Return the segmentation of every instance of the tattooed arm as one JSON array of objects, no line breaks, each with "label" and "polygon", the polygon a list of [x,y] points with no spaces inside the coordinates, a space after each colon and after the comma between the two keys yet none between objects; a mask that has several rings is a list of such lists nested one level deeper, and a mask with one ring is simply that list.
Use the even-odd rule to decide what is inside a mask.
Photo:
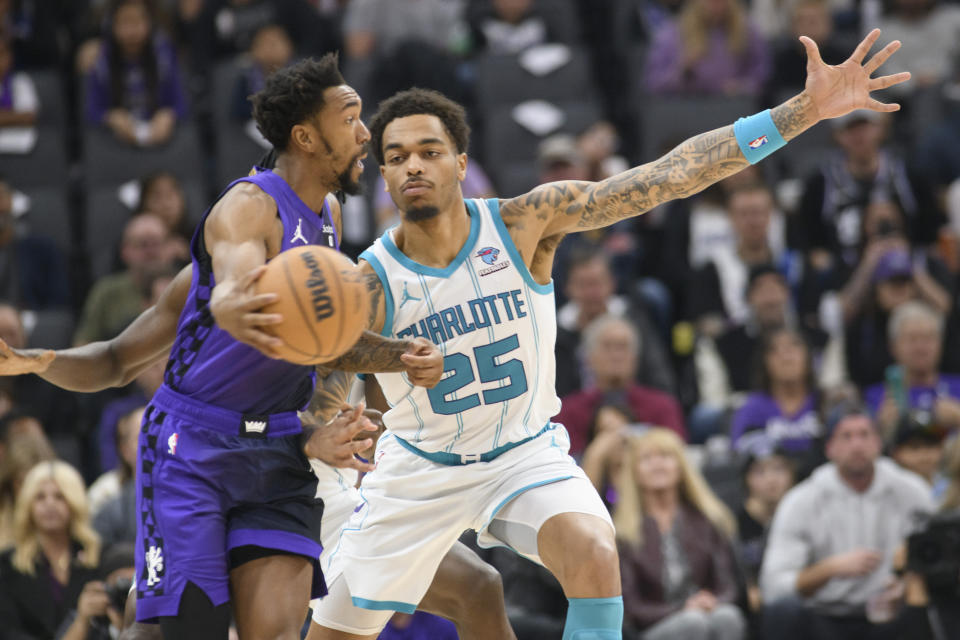
[{"label": "tattooed arm", "polygon": [[[538,234],[537,242],[570,232],[603,227],[644,212],[667,201],[692,195],[747,166],[748,162],[743,155],[735,138],[733,124],[690,138],[661,158],[596,183],[571,181],[551,183],[538,187],[528,194],[502,202],[501,211],[507,226],[519,226],[522,232],[529,227]],[[838,117],[858,108],[886,111],[898,110],[898,105],[881,103],[869,97],[871,92],[905,81],[910,75],[905,73],[871,79],[871,75],[900,46],[897,40],[891,43],[862,65],[863,59],[880,34],[875,29],[857,48],[847,61],[837,66],[828,66],[823,62],[813,41],[805,37],[801,38],[807,50],[808,60],[806,88],[802,93],[770,111],[772,119],[784,139],[790,140],[823,119]]]},{"label": "tattooed arm", "polygon": [[363,333],[358,341],[348,352],[336,359],[318,366],[318,376],[328,376],[334,370],[365,373],[405,372],[411,384],[430,388],[437,384],[443,372],[443,356],[437,347],[424,338],[405,340],[390,338],[380,335],[386,320],[386,307],[384,287],[369,263],[362,262],[360,267],[364,275],[371,300],[371,310],[367,325],[369,329]]}]

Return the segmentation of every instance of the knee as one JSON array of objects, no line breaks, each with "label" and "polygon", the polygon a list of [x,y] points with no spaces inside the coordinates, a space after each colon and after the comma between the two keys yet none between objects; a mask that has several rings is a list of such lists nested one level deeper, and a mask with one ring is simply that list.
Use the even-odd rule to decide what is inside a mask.
[{"label": "knee", "polygon": [[675,614],[678,618],[675,633],[673,637],[680,638],[687,640],[709,640],[710,636],[710,626],[707,614],[702,611],[694,610],[689,610]]},{"label": "knee", "polygon": [[581,553],[577,553],[574,559],[582,565],[593,567],[605,574],[619,574],[619,560],[615,542],[612,535],[605,532],[604,534],[596,534],[590,537]]},{"label": "knee", "polygon": [[478,602],[483,604],[486,610],[493,610],[493,607],[499,608],[503,606],[504,595],[501,575],[494,567],[485,563],[483,563],[476,568],[472,577],[473,592],[469,598],[470,606],[475,606]]}]

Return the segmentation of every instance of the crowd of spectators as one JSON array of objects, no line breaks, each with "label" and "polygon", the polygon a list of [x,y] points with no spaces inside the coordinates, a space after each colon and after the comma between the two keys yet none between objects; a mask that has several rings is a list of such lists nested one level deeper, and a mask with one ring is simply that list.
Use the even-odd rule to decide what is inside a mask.
[{"label": "crowd of spectators", "polygon": [[[246,172],[268,146],[252,121],[249,100],[270,72],[301,57],[338,51],[346,78],[363,96],[366,116],[392,92],[415,85],[436,88],[466,105],[473,129],[465,196],[511,197],[544,181],[603,179],[665,151],[683,138],[784,100],[802,90],[806,60],[797,35],[813,37],[827,63],[842,63],[862,35],[876,25],[904,45],[882,72],[912,71],[913,80],[877,97],[903,104],[896,115],[859,111],[817,126],[771,158],[695,195],[602,230],[569,236],[556,252],[557,388],[572,450],[612,512],[621,557],[626,637],[647,639],[938,638],[960,633],[936,608],[945,601],[909,556],[909,540],[934,512],[956,513],[960,497],[960,306],[960,4],[952,0],[133,0],[0,0],[0,336],[10,347],[61,347],[111,338],[151,305],[185,262],[195,222],[228,182]],[[124,388],[86,395],[59,390],[33,376],[0,379],[0,639],[115,638],[134,554],[136,446],[140,414],[163,378],[162,362]],[[551,575],[522,558],[498,550],[481,552],[504,576],[507,609],[520,639],[560,638],[567,600]],[[354,256],[396,220],[397,212],[373,168],[364,194],[345,201],[343,249]],[[428,615],[396,616],[383,638],[455,638],[453,629]]]}]

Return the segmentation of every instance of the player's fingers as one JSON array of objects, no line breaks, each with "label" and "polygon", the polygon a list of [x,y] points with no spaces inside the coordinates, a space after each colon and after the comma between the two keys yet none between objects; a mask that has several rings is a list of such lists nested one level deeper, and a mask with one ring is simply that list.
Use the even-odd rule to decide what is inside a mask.
[{"label": "player's fingers", "polygon": [[401,360],[408,369],[423,369],[436,367],[440,364],[434,356],[428,355],[401,354]]},{"label": "player's fingers", "polygon": [[806,36],[801,36],[800,40],[805,49],[807,57],[807,66],[808,72],[812,68],[824,64],[816,44],[812,39]]},{"label": "player's fingers", "polygon": [[262,293],[249,297],[239,305],[240,309],[247,311],[257,310],[275,302],[278,300],[278,295],[274,293]]},{"label": "player's fingers", "polygon": [[880,35],[880,30],[875,28],[862,40],[848,59],[860,65]]},{"label": "player's fingers", "polygon": [[873,111],[884,112],[894,112],[900,110],[900,105],[897,103],[883,103],[873,99],[869,99],[865,107]]},{"label": "player's fingers", "polygon": [[0,354],[4,355],[12,351],[5,341],[1,338],[0,339]]},{"label": "player's fingers", "polygon": [[266,264],[254,268],[249,271],[240,278],[238,282],[238,287],[242,290],[246,289],[261,276],[266,269]]},{"label": "player's fingers", "polygon": [[904,82],[910,79],[911,75],[908,71],[880,77],[869,80],[867,85],[870,92],[887,88],[894,85]]},{"label": "player's fingers", "polygon": [[901,47],[901,42],[898,40],[894,40],[869,59],[864,66],[864,69],[868,75],[872,75],[879,67],[883,65],[892,54]]},{"label": "player's fingers", "polygon": [[347,459],[342,467],[349,468],[364,472],[369,472],[374,471],[376,467],[373,463],[361,461],[355,457],[351,456],[348,461]]},{"label": "player's fingers", "polygon": [[248,329],[244,334],[244,342],[256,348],[269,357],[276,359],[281,358],[277,350],[284,345],[282,340],[263,332],[252,329]]},{"label": "player's fingers", "polygon": [[283,318],[280,314],[246,313],[243,317],[244,324],[248,326],[269,326],[279,324],[283,322]]}]

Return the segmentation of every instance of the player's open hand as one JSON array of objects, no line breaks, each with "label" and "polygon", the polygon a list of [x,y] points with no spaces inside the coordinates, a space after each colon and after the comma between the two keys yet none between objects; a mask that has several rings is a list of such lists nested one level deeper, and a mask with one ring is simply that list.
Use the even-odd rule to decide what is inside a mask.
[{"label": "player's open hand", "polygon": [[280,339],[266,332],[263,328],[281,323],[282,315],[274,313],[263,313],[261,309],[277,300],[277,295],[273,293],[255,294],[253,285],[266,269],[266,265],[262,265],[250,271],[241,278],[231,282],[218,283],[215,288],[211,297],[210,310],[218,326],[229,333],[235,339],[257,349],[271,358],[280,358],[275,349],[284,344]]},{"label": "player's open hand", "polygon": [[444,361],[442,353],[436,345],[422,337],[417,337],[412,342],[405,353],[401,357],[409,382],[414,385],[429,388],[434,387],[441,379],[444,368]]},{"label": "player's open hand", "polygon": [[42,373],[47,369],[56,356],[55,351],[38,349],[24,350],[18,350],[10,347],[0,338],[0,376],[7,376]]},{"label": "player's open hand", "polygon": [[339,414],[325,426],[305,426],[303,451],[307,457],[318,459],[331,466],[339,468],[350,468],[365,472],[371,471],[375,468],[373,464],[361,461],[355,455],[370,449],[374,444],[373,436],[377,436],[380,429],[369,416],[374,413],[379,423],[379,412],[365,411],[365,404],[361,403],[354,407],[348,404],[343,404]]},{"label": "player's open hand", "polygon": [[871,97],[870,93],[904,82],[910,78],[910,73],[906,72],[872,78],[875,72],[900,46],[900,42],[896,40],[888,44],[864,63],[864,59],[880,35],[880,29],[874,29],[864,39],[844,63],[834,66],[828,65],[822,60],[816,43],[807,36],[801,36],[800,40],[806,49],[807,59],[807,75],[805,92],[811,99],[819,119],[836,118],[858,109],[867,109],[883,112],[899,111],[899,103],[882,103]]}]

